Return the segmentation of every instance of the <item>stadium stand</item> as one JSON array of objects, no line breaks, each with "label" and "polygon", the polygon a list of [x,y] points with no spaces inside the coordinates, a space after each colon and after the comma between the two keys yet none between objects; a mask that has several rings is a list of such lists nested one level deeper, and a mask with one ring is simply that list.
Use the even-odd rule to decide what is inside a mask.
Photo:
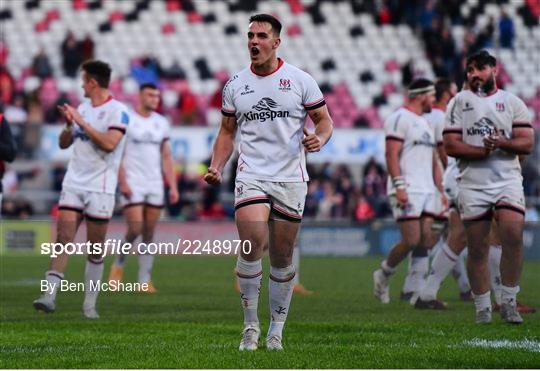
[{"label": "stadium stand", "polygon": [[[114,73],[111,89],[117,99],[130,103],[134,101],[139,83],[152,81],[159,84],[163,93],[162,112],[170,118],[173,125],[214,126],[219,123],[220,91],[228,77],[246,66],[248,60],[244,32],[249,15],[255,12],[268,12],[286,21],[283,34],[284,44],[280,51],[282,57],[309,72],[320,84],[337,128],[381,128],[383,119],[403,103],[403,87],[414,77],[450,76],[458,82],[462,82],[464,57],[472,51],[487,47],[498,57],[501,67],[499,85],[523,98],[530,109],[535,127],[540,128],[540,47],[539,3],[533,0],[491,1],[427,1],[423,2],[290,0],[284,1],[141,0],[135,1],[97,0],[50,1],[27,0],[3,2],[0,17],[3,32],[0,53],[1,104],[13,123],[26,122],[15,130],[25,157],[30,159],[38,157],[39,130],[34,128],[44,123],[57,123],[59,118],[54,106],[63,102],[78,103],[82,98],[76,71],[82,61],[94,57],[111,63]],[[41,173],[24,182],[27,189],[50,189],[42,199],[54,198],[56,194],[50,186],[56,166],[43,163]],[[341,197],[353,203],[344,207],[335,207],[343,217],[355,215],[360,194],[360,176],[354,176],[355,194]],[[386,210],[378,203],[370,206],[376,210]],[[342,185],[335,183],[329,188],[341,189]],[[18,168],[22,172],[36,163]],[[535,184],[530,192],[539,192]]]}]

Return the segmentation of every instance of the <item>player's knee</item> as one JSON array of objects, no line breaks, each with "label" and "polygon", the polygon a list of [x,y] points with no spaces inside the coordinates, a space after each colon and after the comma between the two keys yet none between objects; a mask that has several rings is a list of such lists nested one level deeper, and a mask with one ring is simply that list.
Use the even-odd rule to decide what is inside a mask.
[{"label": "player's knee", "polygon": [[141,235],[143,230],[142,225],[139,223],[128,226],[128,230],[127,235],[128,235],[128,239],[131,238],[135,238]]},{"label": "player's knee", "polygon": [[418,235],[418,237],[411,237],[403,239],[403,242],[407,249],[409,250],[413,250],[421,245],[421,239]]},{"label": "player's knee", "polygon": [[468,256],[470,260],[477,261],[487,259],[489,251],[488,247],[486,246],[480,246],[476,247],[469,247],[468,252]]}]

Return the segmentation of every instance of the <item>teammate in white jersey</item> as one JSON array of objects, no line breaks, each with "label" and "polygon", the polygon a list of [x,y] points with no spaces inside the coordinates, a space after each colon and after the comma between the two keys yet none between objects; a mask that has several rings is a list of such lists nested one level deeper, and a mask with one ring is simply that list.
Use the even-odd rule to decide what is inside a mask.
[{"label": "teammate in white jersey", "polygon": [[[90,98],[76,109],[66,104],[59,108],[66,119],[67,126],[61,133],[59,139],[60,148],[64,149],[73,145],[73,151],[63,183],[59,204],[59,213],[57,225],[57,242],[64,245],[73,241],[82,219],[86,217],[87,239],[92,245],[98,244],[103,247],[109,219],[112,216],[119,169],[124,143],[123,139],[129,120],[127,108],[123,104],[112,98],[108,89],[111,73],[109,65],[100,61],[87,61],[81,67],[82,86],[85,98]],[[102,252],[88,251],[88,258],[85,271],[85,296],[82,313],[88,318],[99,318],[95,308],[99,289],[94,285],[102,280],[103,262]],[[45,276],[49,288],[34,303],[35,309],[47,312],[54,312],[56,294],[67,265],[68,256],[65,252],[59,256],[51,258],[49,269]]]},{"label": "teammate in white jersey", "polygon": [[475,302],[477,323],[491,323],[491,308],[488,256],[489,247],[487,238],[490,230],[492,215],[496,216],[502,247],[502,257],[500,266],[502,283],[501,304],[501,316],[504,321],[517,324],[523,321],[516,308],[516,296],[519,291],[519,278],[521,273],[523,254],[524,197],[520,164],[517,156],[529,154],[534,147],[534,136],[527,107],[517,96],[496,88],[495,77],[497,72],[496,59],[484,50],[469,57],[466,64],[467,78],[471,90],[465,90],[457,94],[447,110],[444,144],[448,155],[458,158],[459,175],[458,180],[458,205],[461,216],[465,223],[469,251],[467,266]]},{"label": "teammate in white jersey", "polygon": [[[146,245],[152,242],[155,228],[164,204],[164,175],[169,186],[169,201],[173,204],[177,202],[179,198],[175,176],[174,166],[169,145],[170,125],[166,118],[154,111],[159,107],[160,91],[154,84],[149,83],[141,85],[139,92],[139,100],[136,109],[130,112],[130,124],[126,134],[126,145],[119,174],[119,184],[121,195],[121,202],[128,227],[124,242],[132,244],[142,234],[142,242]],[[138,279],[139,283],[147,283],[145,293],[153,293],[157,291],[151,280],[151,274],[154,256],[139,250],[139,270]],[[109,281],[122,281],[126,254],[119,254],[111,267]]]},{"label": "teammate in white jersey", "polygon": [[[240,130],[239,157],[235,189],[236,222],[240,238],[249,242],[250,248],[241,252],[238,258],[236,269],[240,284],[241,300],[244,312],[244,328],[239,350],[257,350],[260,331],[257,310],[262,274],[262,257],[264,245],[269,243],[270,267],[269,291],[271,319],[265,346],[270,350],[282,350],[282,331],[290,307],[295,269],[292,263],[292,252],[302,216],[307,189],[306,152],[317,152],[330,139],[333,125],[322,94],[317,84],[311,76],[278,58],[276,53],[281,41],[280,37],[281,23],[271,15],[260,14],[251,17],[247,35],[251,66],[232,77],[223,89],[223,116],[220,130],[215,142],[211,164],[204,178],[209,184],[220,185],[222,178],[221,173],[233,150],[236,131]],[[315,124],[315,133],[309,133],[304,125],[308,114]]]},{"label": "teammate in white jersey", "polygon": [[[453,192],[452,185],[444,182],[449,179],[448,172],[450,168],[447,164],[456,162],[452,157],[448,157],[443,147],[443,133],[445,118],[445,113],[448,103],[457,93],[457,85],[444,77],[435,82],[435,103],[431,112],[424,115],[433,127],[437,144],[437,150],[440,164],[445,170],[443,177],[444,192],[450,203],[449,212],[444,214],[444,219],[449,220],[448,227],[448,234],[435,254],[431,264],[431,269],[425,284],[421,291],[418,299],[415,303],[415,307],[421,309],[445,309],[447,304],[437,299],[437,292],[441,283],[451,271],[457,282],[460,290],[460,299],[465,300],[471,300],[470,286],[463,260],[459,255],[464,249],[465,245],[461,244],[463,227],[456,209],[452,208]],[[439,239],[439,233],[434,233],[436,238]]]},{"label": "teammate in white jersey", "polygon": [[[406,106],[399,109],[387,118],[384,125],[386,137],[386,157],[388,173],[388,189],[394,217],[398,222],[402,238],[391,250],[386,260],[383,261],[380,268],[374,272],[374,295],[383,303],[389,303],[389,277],[394,273],[397,265],[412,251],[410,270],[414,273],[415,280],[422,282],[428,271],[428,245],[431,240],[431,228],[434,218],[440,211],[441,203],[445,204],[445,199],[442,193],[441,170],[437,163],[436,144],[433,130],[422,114],[431,111],[435,90],[432,82],[426,79],[417,79],[408,86],[408,101]],[[420,284],[413,286],[420,289]],[[436,193],[437,188],[441,196]]]}]

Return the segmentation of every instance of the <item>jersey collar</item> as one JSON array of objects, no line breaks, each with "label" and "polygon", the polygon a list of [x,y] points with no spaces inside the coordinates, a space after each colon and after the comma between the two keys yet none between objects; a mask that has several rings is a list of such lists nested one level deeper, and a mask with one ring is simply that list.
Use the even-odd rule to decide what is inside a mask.
[{"label": "jersey collar", "polygon": [[101,103],[96,105],[92,105],[94,109],[95,108],[102,106],[112,100],[113,98],[110,94],[107,99]]},{"label": "jersey collar", "polygon": [[260,74],[254,71],[253,69],[253,65],[250,65],[250,69],[252,73],[258,76],[265,77],[265,76],[269,76],[273,74],[279,70],[283,65],[284,63],[283,59],[279,58],[278,59],[278,64],[277,68],[273,71],[267,74]]}]

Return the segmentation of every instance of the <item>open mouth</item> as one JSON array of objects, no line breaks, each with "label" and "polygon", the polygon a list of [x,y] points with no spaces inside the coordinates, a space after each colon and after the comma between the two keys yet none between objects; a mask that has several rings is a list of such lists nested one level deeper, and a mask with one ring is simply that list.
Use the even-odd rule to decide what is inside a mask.
[{"label": "open mouth", "polygon": [[250,50],[251,56],[253,57],[257,56],[260,52],[258,48],[256,47],[252,47]]}]

